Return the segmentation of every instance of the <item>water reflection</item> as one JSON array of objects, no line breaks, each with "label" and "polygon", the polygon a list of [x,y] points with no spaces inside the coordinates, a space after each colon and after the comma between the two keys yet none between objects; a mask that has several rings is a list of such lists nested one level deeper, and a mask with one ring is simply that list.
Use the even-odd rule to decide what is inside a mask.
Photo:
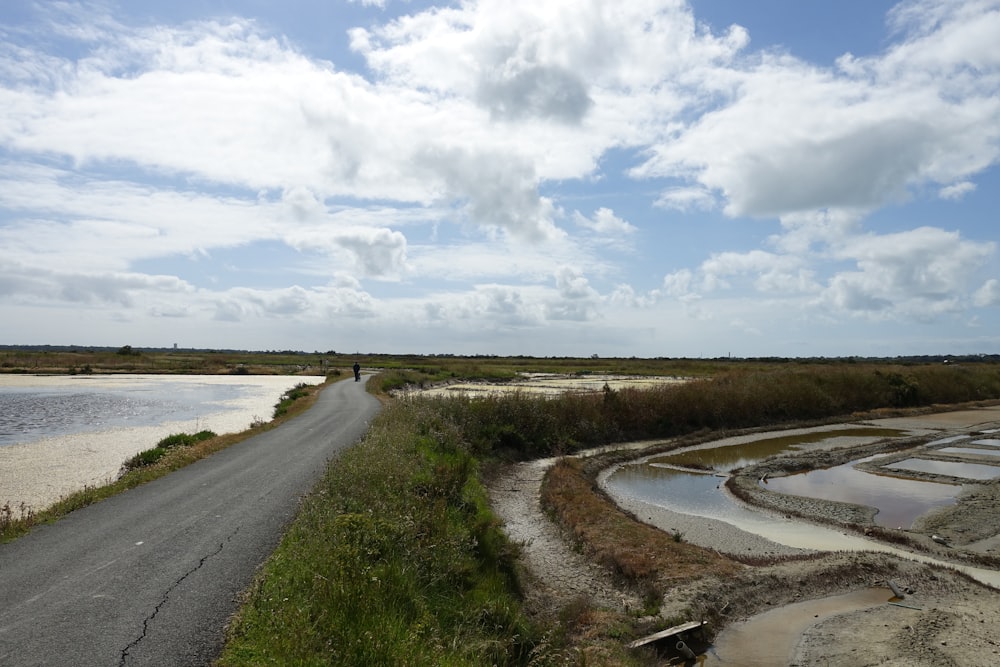
[{"label": "water reflection", "polygon": [[943,454],[964,454],[984,456],[1000,456],[1000,449],[989,447],[978,448],[968,447],[946,447],[937,451]]},{"label": "water reflection", "polygon": [[[722,474],[777,455],[807,449],[829,448],[849,439],[868,438],[872,440],[901,435],[903,431],[868,427],[807,432],[720,446],[704,445],[666,455],[655,456],[643,462],[620,467],[608,477],[606,484],[616,492],[682,513],[720,519],[740,526],[761,521],[759,513],[744,507],[721,488],[725,476],[691,469],[709,467]],[[857,470],[853,467],[869,457],[829,469],[822,469],[768,480],[767,487],[776,492],[870,506],[877,510],[875,523],[887,527],[910,527],[916,518],[929,511],[955,502],[961,486],[885,476]],[[940,444],[953,440],[949,438],[936,441]]]},{"label": "water reflection", "polygon": [[725,494],[720,491],[720,485],[725,479],[709,473],[695,473],[671,468],[638,464],[623,466],[609,478],[608,483],[621,490],[627,490],[628,494],[658,505],[666,506],[673,510],[700,516],[731,516],[740,506],[729,500]]},{"label": "water reflection", "polygon": [[987,480],[1000,477],[1000,467],[984,464],[962,463],[915,458],[910,458],[885,466],[892,469],[906,470],[936,474],[968,479]]},{"label": "water reflection", "polygon": [[960,486],[872,474],[853,468],[859,461],[853,461],[847,464],[766,480],[768,490],[789,494],[857,504],[877,508],[875,523],[884,527],[895,528],[899,527],[910,528],[918,517],[934,509],[952,504],[961,490]]},{"label": "water reflection", "polygon": [[703,467],[708,466],[717,471],[726,472],[758,462],[770,457],[785,453],[799,451],[811,444],[822,444],[833,447],[846,438],[869,438],[874,439],[901,435],[902,431],[893,429],[864,427],[857,428],[816,431],[776,437],[766,438],[731,445],[691,449],[650,459],[648,463],[688,467]]},{"label": "water reflection", "polygon": [[171,421],[193,421],[208,410],[225,411],[228,402],[241,397],[247,388],[235,382],[228,384],[207,384],[193,380],[189,382],[156,382],[136,382],[127,388],[108,386],[96,379],[83,380],[66,380],[66,384],[54,387],[32,387],[0,386],[0,446],[18,443],[27,443],[43,438],[83,432],[93,432],[118,427],[139,427]]}]

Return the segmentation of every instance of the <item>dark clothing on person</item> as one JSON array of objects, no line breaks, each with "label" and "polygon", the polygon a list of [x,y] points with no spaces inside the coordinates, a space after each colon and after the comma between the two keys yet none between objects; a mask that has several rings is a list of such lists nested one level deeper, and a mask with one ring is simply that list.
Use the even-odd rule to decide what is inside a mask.
[{"label": "dark clothing on person", "polygon": [[355,381],[360,381],[360,372],[361,368],[359,363],[357,362],[353,365],[353,369],[355,377]]}]

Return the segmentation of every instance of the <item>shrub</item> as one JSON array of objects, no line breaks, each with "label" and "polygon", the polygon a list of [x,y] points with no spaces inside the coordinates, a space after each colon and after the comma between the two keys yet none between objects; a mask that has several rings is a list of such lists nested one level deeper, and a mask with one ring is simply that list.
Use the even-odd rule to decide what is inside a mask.
[{"label": "shrub", "polygon": [[218,436],[210,430],[204,430],[194,434],[179,433],[170,435],[160,440],[154,448],[142,451],[125,461],[122,466],[121,473],[155,464],[173,448],[190,446]]},{"label": "shrub", "polygon": [[303,383],[299,383],[287,391],[280,397],[279,401],[275,406],[273,417],[277,418],[286,414],[293,403],[297,400],[309,394],[310,385]]},{"label": "shrub", "polygon": [[122,471],[129,471],[155,464],[158,461],[167,453],[168,449],[164,447],[155,447],[150,449],[142,451],[126,460],[123,464]]}]

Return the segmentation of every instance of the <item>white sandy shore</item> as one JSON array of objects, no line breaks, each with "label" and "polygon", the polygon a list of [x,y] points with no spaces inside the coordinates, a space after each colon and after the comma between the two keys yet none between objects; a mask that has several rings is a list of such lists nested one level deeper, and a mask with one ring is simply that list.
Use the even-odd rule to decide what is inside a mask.
[{"label": "white sandy shore", "polygon": [[[151,448],[161,439],[173,433],[211,430],[219,434],[239,432],[247,429],[255,419],[270,420],[276,402],[285,391],[299,383],[320,384],[325,378],[313,376],[212,376],[123,375],[119,376],[87,376],[86,382],[99,382],[101,386],[118,390],[154,381],[160,383],[236,384],[249,386],[241,398],[225,403],[231,408],[223,413],[215,406],[205,406],[216,411],[200,415],[194,420],[166,422],[151,426],[115,428],[94,432],[47,438],[25,443],[0,446],[0,504],[9,503],[16,516],[22,504],[37,510],[43,509],[65,495],[89,485],[101,484],[115,479],[123,462],[138,452]],[[0,376],[0,386],[51,387],[66,386],[80,376]]]}]

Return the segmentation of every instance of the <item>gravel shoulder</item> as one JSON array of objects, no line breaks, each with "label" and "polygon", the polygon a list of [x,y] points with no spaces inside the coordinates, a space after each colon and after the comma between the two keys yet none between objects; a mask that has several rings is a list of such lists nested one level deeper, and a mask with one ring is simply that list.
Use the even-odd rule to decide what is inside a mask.
[{"label": "gravel shoulder", "polygon": [[[614,498],[621,509],[663,530],[682,533],[686,541],[725,553],[757,556],[777,564],[745,568],[743,575],[725,580],[702,579],[668,592],[659,615],[665,620],[683,615],[715,619],[711,629],[718,647],[709,652],[705,664],[874,665],[990,665],[1000,663],[1000,593],[953,570],[875,552],[834,552],[809,554],[743,531],[727,523],[677,513],[626,498]],[[626,613],[636,602],[629,592],[616,589],[614,581],[601,567],[587,561],[539,507],[541,480],[554,459],[510,466],[489,484],[494,510],[505,523],[509,537],[523,545],[523,564],[538,592],[554,609],[575,597],[590,596],[596,605]],[[905,534],[907,548],[960,563],[993,556],[1000,545],[1000,484],[986,483],[969,486],[956,505],[926,517]],[[869,539],[897,539],[875,528],[870,508],[760,492],[759,476],[786,474],[789,470],[832,465],[901,446],[897,443],[838,448],[809,456],[770,460],[734,475],[730,483],[747,493],[747,501],[769,511],[868,535]],[[918,430],[923,436],[903,445],[899,455],[925,445],[934,433],[986,433],[1000,424],[1000,408],[995,407],[906,418],[877,420],[877,425]],[[883,590],[886,602],[851,609],[850,605],[816,617],[786,637],[794,624],[766,621],[804,601],[828,598],[865,589]],[[787,662],[748,662],[747,653],[741,662],[723,661],[728,640],[751,623],[764,623],[755,635],[772,637],[777,647],[787,646]],[[888,582],[906,592],[902,599],[894,598]],[[948,545],[935,541],[931,536],[944,537]],[[990,559],[986,567],[1000,569]]]}]

